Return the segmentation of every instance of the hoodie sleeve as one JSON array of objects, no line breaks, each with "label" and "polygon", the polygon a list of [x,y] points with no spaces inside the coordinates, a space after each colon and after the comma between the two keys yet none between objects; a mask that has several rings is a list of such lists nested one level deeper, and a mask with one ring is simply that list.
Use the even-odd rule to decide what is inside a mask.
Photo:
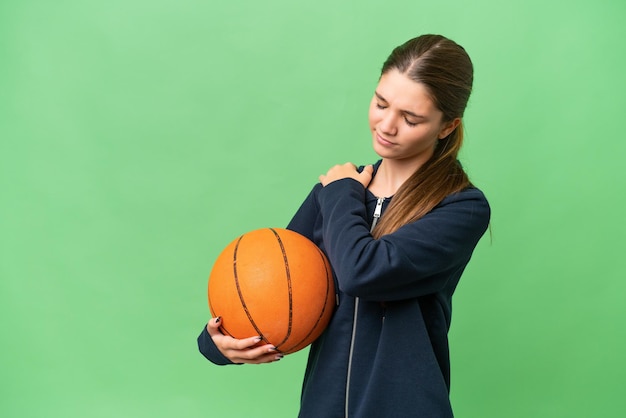
[{"label": "hoodie sleeve", "polygon": [[467,264],[476,245],[488,226],[490,215],[490,208],[484,195],[477,189],[471,188],[449,196],[424,217],[378,239],[374,239],[369,232],[369,216],[364,206],[365,188],[354,179],[342,179],[329,184],[318,192],[318,201],[323,221],[322,232],[327,254],[336,274],[339,286],[343,292],[363,299],[384,301],[399,300],[437,292],[443,289],[452,277],[458,278]]},{"label": "hoodie sleeve", "polygon": [[322,238],[319,235],[320,227],[319,222],[321,219],[319,216],[320,209],[318,203],[317,194],[322,188],[321,183],[317,183],[303,202],[287,226],[287,229],[297,232],[314,242],[319,242],[318,238]]}]

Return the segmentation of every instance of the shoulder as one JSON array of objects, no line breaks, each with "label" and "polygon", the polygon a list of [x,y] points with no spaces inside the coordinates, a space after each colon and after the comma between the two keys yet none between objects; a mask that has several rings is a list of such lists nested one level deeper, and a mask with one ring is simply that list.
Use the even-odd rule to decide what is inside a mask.
[{"label": "shoulder", "polygon": [[469,186],[461,191],[449,195],[440,202],[433,210],[433,212],[446,212],[460,214],[462,213],[466,218],[470,218],[485,226],[489,223],[491,215],[491,209],[487,198],[481,190],[474,186]]},{"label": "shoulder", "polygon": [[469,186],[459,192],[451,194],[444,198],[440,205],[454,202],[463,201],[479,201],[484,203],[488,205],[488,201],[485,195],[481,190],[474,186]]}]

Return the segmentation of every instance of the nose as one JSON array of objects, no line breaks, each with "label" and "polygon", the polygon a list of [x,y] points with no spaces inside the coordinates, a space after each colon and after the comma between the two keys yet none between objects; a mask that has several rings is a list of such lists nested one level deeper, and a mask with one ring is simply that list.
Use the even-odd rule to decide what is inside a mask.
[{"label": "nose", "polygon": [[396,134],[397,130],[396,121],[394,116],[391,112],[387,112],[384,116],[380,121],[378,125],[379,130],[384,134],[392,136]]}]

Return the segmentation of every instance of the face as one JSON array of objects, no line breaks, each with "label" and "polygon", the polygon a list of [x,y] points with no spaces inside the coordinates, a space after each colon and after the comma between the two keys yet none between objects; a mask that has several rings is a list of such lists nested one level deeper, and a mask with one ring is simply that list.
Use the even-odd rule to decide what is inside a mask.
[{"label": "face", "polygon": [[407,163],[423,164],[432,156],[437,141],[451,133],[460,122],[458,118],[450,122],[443,122],[443,113],[435,106],[423,84],[415,82],[397,70],[391,70],[381,76],[369,109],[369,122],[373,137],[373,146],[376,153],[384,159],[398,160]]}]

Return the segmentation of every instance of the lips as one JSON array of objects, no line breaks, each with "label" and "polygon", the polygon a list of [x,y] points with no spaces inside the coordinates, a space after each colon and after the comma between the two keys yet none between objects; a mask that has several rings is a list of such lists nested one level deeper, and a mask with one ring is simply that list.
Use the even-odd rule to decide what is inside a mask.
[{"label": "lips", "polygon": [[392,146],[396,144],[390,141],[389,141],[376,132],[375,131],[375,135],[377,142],[384,146]]}]

